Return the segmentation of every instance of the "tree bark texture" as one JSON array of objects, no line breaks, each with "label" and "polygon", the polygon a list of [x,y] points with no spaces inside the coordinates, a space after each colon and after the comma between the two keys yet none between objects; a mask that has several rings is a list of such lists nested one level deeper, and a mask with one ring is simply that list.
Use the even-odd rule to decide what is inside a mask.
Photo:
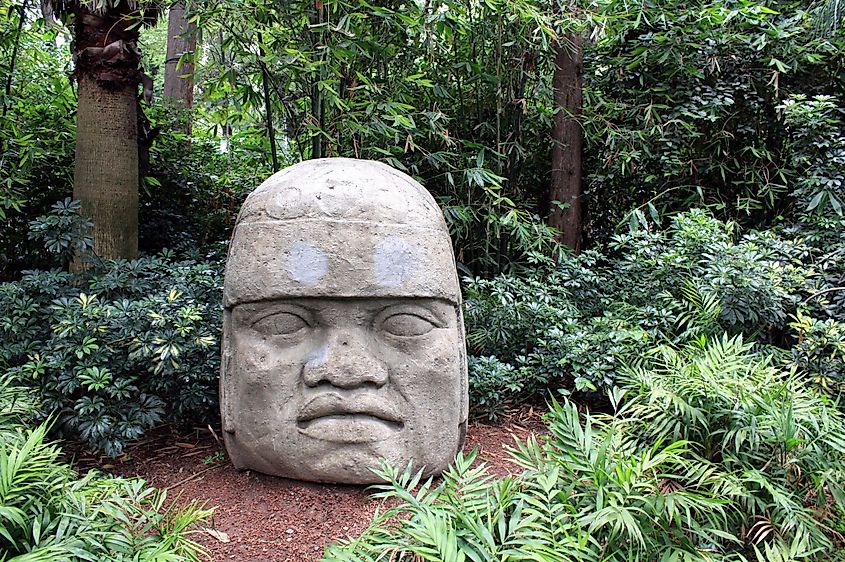
[{"label": "tree bark texture", "polygon": [[78,77],[78,116],[73,197],[81,201],[83,214],[93,221],[94,253],[102,259],[135,258],[138,252],[138,159],[136,99],[136,88],[127,86],[121,89],[107,89],[88,77]]},{"label": "tree bark texture", "polygon": [[[139,69],[140,53],[137,48],[138,32],[141,22],[125,4],[121,3],[116,9],[100,14],[90,13],[83,4],[78,4],[74,16],[74,42],[72,46],[75,62],[74,77],[78,84],[77,138],[76,144],[73,195],[82,203],[82,213],[93,221],[94,253],[102,259],[136,258],[138,250],[138,209],[139,163],[137,94],[142,75]],[[147,16],[154,21],[155,14],[148,12]]]},{"label": "tree bark texture", "polygon": [[[548,223],[558,231],[556,238],[558,242],[570,247],[576,253],[580,251],[582,234],[582,131],[580,121],[582,106],[583,39],[579,34],[573,34],[558,44],[555,55],[555,69],[553,79],[555,114],[552,133],[553,146],[552,151],[552,168],[550,193],[551,209]],[[554,203],[556,200],[562,204],[564,208]]]},{"label": "tree bark texture", "polygon": [[[173,4],[169,11],[167,48],[164,83],[164,104],[190,109],[193,105],[194,67],[193,57],[196,47],[196,25],[187,20],[183,3]],[[189,135],[191,131],[191,122],[190,117],[186,124],[186,131]],[[183,59],[183,55],[188,55]]]}]

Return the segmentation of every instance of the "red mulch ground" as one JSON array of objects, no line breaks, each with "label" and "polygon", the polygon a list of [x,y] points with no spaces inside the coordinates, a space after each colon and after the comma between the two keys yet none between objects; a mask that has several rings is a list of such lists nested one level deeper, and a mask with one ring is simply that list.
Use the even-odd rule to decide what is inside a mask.
[{"label": "red mulch ground", "polygon": [[[178,495],[180,504],[196,499],[207,501],[215,510],[210,526],[212,533],[200,533],[193,537],[207,548],[214,561],[306,562],[319,560],[326,544],[350,535],[357,535],[366,528],[380,502],[369,499],[366,487],[321,485],[262,475],[251,471],[238,472],[227,461],[221,444],[211,430],[196,431],[190,435],[179,434],[165,426],[140,443],[130,446],[124,456],[112,461],[82,457],[75,463],[82,469],[94,466],[117,475],[141,477],[156,487],[167,489],[171,496]],[[471,421],[464,451],[479,448],[478,462],[485,462],[498,476],[518,472],[518,467],[511,463],[507,451],[516,437],[522,440],[545,429],[535,410],[528,409],[506,415],[496,425]]]}]

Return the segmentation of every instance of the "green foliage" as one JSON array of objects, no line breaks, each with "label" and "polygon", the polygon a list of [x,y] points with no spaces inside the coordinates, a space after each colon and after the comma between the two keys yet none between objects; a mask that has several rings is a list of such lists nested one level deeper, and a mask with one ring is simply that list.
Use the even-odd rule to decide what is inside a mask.
[{"label": "green foliage", "polygon": [[88,256],[93,249],[93,240],[88,232],[93,226],[90,220],[83,218],[80,214],[81,202],[67,198],[52,205],[50,214],[38,217],[30,223],[29,238],[33,240],[43,240],[47,251],[56,256],[63,265],[69,264],[74,256]]},{"label": "green foliage", "polygon": [[0,398],[0,521],[0,560],[103,560],[126,561],[181,560],[198,561],[206,554],[201,546],[189,538],[193,526],[209,517],[211,513],[195,502],[179,507],[167,502],[166,493],[147,487],[143,481],[104,477],[92,471],[80,479],[70,467],[59,460],[61,450],[45,440],[48,425],[43,424],[33,429],[23,429],[21,418],[13,419],[21,409],[21,400],[27,393],[23,387],[10,387],[8,377],[1,377],[0,386],[4,391]]},{"label": "green foliage", "polygon": [[808,221],[815,222],[828,218],[841,219],[843,215],[842,208],[845,197],[845,125],[839,117],[841,109],[835,97],[823,95],[808,99],[801,94],[784,101],[780,107],[786,124],[791,130],[792,168],[794,172],[794,188],[791,193],[799,209],[799,216]]},{"label": "green foliage", "polygon": [[[602,2],[596,12],[595,45],[585,53],[585,127],[587,184],[595,229],[606,229],[621,220],[635,207],[658,213],[675,212],[697,202],[753,227],[771,223],[776,216],[804,212],[809,203],[824,204],[816,195],[834,189],[823,182],[841,177],[836,161],[825,162],[825,155],[841,152],[841,127],[832,122],[841,104],[834,98],[825,98],[829,103],[794,107],[790,99],[800,100],[821,94],[840,96],[843,34],[841,26],[819,35],[816,17],[805,2],[787,0],[763,3],[745,0],[688,2],[633,4],[626,2]],[[803,109],[813,116],[805,120],[797,114]],[[790,193],[799,201],[796,209],[791,208]]]},{"label": "green foliage", "polygon": [[466,295],[465,316],[468,328],[467,339],[471,352],[478,354],[494,354],[507,362],[520,355],[533,351],[532,344],[536,344],[537,329],[552,329],[559,326],[569,318],[578,317],[578,309],[571,301],[567,288],[564,284],[549,282],[538,275],[522,277],[501,275],[493,279],[464,279],[464,290]]},{"label": "green foliage", "polygon": [[[10,2],[0,1],[0,13],[8,13],[9,17],[0,17],[0,58],[4,85],[11,79],[10,97],[1,90],[3,117],[0,121],[0,219],[3,223],[0,233],[0,277],[22,269],[44,265],[50,260],[40,245],[28,239],[28,223],[37,216],[47,213],[51,204],[70,194],[74,148],[76,99],[68,74],[70,56],[67,47],[56,45],[57,29],[46,24],[31,10],[25,11],[25,24],[18,33],[20,10]],[[19,46],[12,61],[15,42]]]},{"label": "green foliage", "polygon": [[216,245],[229,238],[241,203],[248,193],[262,183],[271,173],[270,165],[261,152],[260,140],[253,135],[241,134],[229,138],[226,152],[220,152],[219,142],[207,137],[195,138],[188,143],[178,127],[178,113],[153,107],[147,111],[153,129],[161,131],[150,150],[150,167],[142,185],[140,196],[139,229],[139,247],[150,253],[168,249],[179,251],[217,251]]},{"label": "green foliage", "polygon": [[[689,443],[667,439],[650,442],[638,442],[626,430],[626,425],[619,421],[579,414],[574,404],[553,404],[549,427],[550,435],[543,443],[533,440],[518,446],[515,458],[528,470],[523,476],[534,498],[532,504],[539,516],[532,522],[537,534],[550,542],[549,547],[554,549],[556,533],[587,536],[585,552],[561,560],[720,560],[718,556],[708,557],[707,550],[718,551],[718,544],[735,542],[728,523],[729,502],[720,498],[714,484],[719,480],[716,471],[691,455]],[[559,521],[565,522],[567,526],[559,530]]]},{"label": "green foliage", "polygon": [[799,312],[790,326],[798,332],[797,342],[792,348],[792,362],[799,371],[833,397],[840,397],[845,389],[845,325],[833,319],[819,320],[805,315]]},{"label": "green foliage", "polygon": [[827,521],[841,519],[845,511],[845,495],[842,485],[845,474],[845,418],[830,402],[809,388],[791,373],[783,373],[771,365],[770,357],[762,357],[739,338],[724,338],[708,343],[701,342],[677,351],[667,347],[656,348],[643,366],[632,371],[629,378],[630,395],[619,415],[629,419],[636,439],[648,442],[664,439],[679,439],[694,443],[692,450],[703,459],[717,464],[724,473],[715,489],[735,506],[728,529],[740,530],[739,538],[747,543],[770,541],[785,548],[798,542],[804,555],[821,557],[833,547]]},{"label": "green foliage", "polygon": [[512,365],[501,361],[494,356],[470,357],[468,361],[469,378],[471,382],[469,390],[469,400],[471,405],[481,413],[485,413],[490,419],[495,419],[507,402],[512,402],[519,397],[525,391],[533,391],[538,387],[544,386],[547,381],[537,379],[531,369],[524,367],[517,369]]},{"label": "green foliage", "polygon": [[612,247],[619,255],[613,278],[621,281],[619,288],[622,298],[640,304],[654,302],[655,288],[676,298],[682,297],[682,289],[691,282],[702,295],[713,294],[718,298],[720,309],[720,322],[727,330],[753,332],[770,326],[784,328],[788,314],[797,304],[798,292],[802,290],[811,271],[801,261],[808,256],[801,243],[779,237],[770,231],[754,231],[737,238],[732,234],[732,223],[723,223],[702,210],[695,209],[674,217],[668,231],[653,230],[643,218],[627,233],[615,236]]},{"label": "green foliage", "polygon": [[[593,250],[578,256],[562,256],[556,264],[520,277],[505,274],[491,279],[465,279],[467,338],[472,355],[493,357],[511,367],[516,377],[513,390],[500,383],[496,404],[521,396],[543,396],[550,387],[602,393],[616,384],[618,374],[652,344],[676,343],[727,331],[757,339],[762,343],[784,345],[778,335],[786,331],[788,315],[795,314],[800,299],[815,284],[814,251],[800,240],[785,239],[770,231],[753,231],[738,237],[733,223],[724,223],[703,210],[694,210],[674,216],[669,229],[658,230],[641,215],[626,233],[615,236],[607,254]],[[508,367],[487,361],[475,364],[470,374],[470,389],[479,384],[479,396],[486,396],[484,407],[492,407],[489,382],[502,378]],[[492,372],[482,373],[482,364]]]},{"label": "green foliage", "polygon": [[25,387],[14,384],[11,378],[3,375],[0,379],[0,424],[0,441],[5,441],[16,437],[19,433],[20,428],[24,423],[28,423],[35,417],[37,410],[37,403],[32,393]]},{"label": "green foliage", "polygon": [[402,502],[376,515],[372,524],[361,536],[346,543],[327,547],[323,558],[324,562],[371,562],[385,558],[399,562],[418,560],[452,562],[496,560],[509,555],[513,561],[526,559],[514,555],[509,543],[517,544],[521,525],[520,516],[522,506],[519,497],[520,488],[516,480],[506,478],[495,482],[484,465],[472,467],[476,451],[465,457],[460,452],[453,465],[443,474],[443,483],[436,487],[432,480],[421,482],[422,471],[415,473],[410,466],[404,471],[385,465],[380,474],[389,484],[374,486],[376,497]]},{"label": "green foliage", "polygon": [[[57,412],[59,429],[114,457],[122,451],[126,441],[137,438],[165,416],[178,421],[203,421],[216,414],[221,322],[222,265],[175,259],[171,253],[154,257],[128,261],[98,262],[77,275],[58,270],[26,272],[20,281],[0,284],[0,367],[22,384],[37,388],[44,416]],[[85,247],[78,220],[73,219],[74,203],[58,204],[56,214],[33,222],[37,233],[45,237],[47,246],[69,256],[68,249]]]},{"label": "green foliage", "polygon": [[165,256],[129,261],[110,262],[84,279],[57,270],[28,272],[20,282],[0,284],[0,313],[3,335],[0,354],[6,358],[8,371],[22,383],[37,387],[45,413],[59,412],[59,428],[112,456],[119,454],[127,440],[138,438],[165,415],[176,420],[203,420],[217,411],[216,382],[219,369],[220,306],[222,281],[219,266],[189,261],[177,261]]},{"label": "green foliage", "polygon": [[[552,232],[540,219],[544,211],[536,206],[547,175],[548,134],[551,124],[549,76],[555,20],[546,8],[531,1],[467,3],[450,0],[438,5],[411,2],[376,6],[360,0],[330,0],[316,5],[312,2],[289,2],[282,11],[263,2],[219,2],[198,7],[197,20],[219,35],[208,50],[212,63],[202,69],[201,117],[218,128],[233,127],[268,135],[266,107],[270,106],[276,131],[284,133],[277,143],[282,163],[311,157],[342,156],[382,160],[417,177],[442,202],[460,261],[473,274],[496,273],[526,264],[534,255],[553,252]],[[264,155],[268,160],[269,142],[264,142]]]},{"label": "green foliage", "polygon": [[420,474],[387,466],[379,473],[388,483],[374,488],[388,506],[360,536],[325,549],[325,562],[390,560],[471,561],[506,560],[651,562],[656,561],[760,562],[776,560],[825,561],[838,556],[830,524],[845,516],[845,498],[841,490],[845,468],[845,418],[830,402],[799,382],[792,374],[780,372],[739,338],[725,337],[676,348],[666,346],[653,348],[639,368],[629,370],[625,386],[614,393],[616,401],[626,400],[614,416],[583,415],[571,402],[552,403],[548,434],[517,444],[513,457],[526,471],[516,477],[494,478],[483,465],[473,467],[474,454],[458,457],[439,485],[420,479]]}]

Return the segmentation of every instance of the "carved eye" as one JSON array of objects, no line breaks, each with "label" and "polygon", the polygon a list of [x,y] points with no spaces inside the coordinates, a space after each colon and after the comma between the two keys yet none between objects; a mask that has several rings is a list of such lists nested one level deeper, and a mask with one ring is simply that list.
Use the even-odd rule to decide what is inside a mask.
[{"label": "carved eye", "polygon": [[437,326],[434,323],[427,319],[415,314],[405,313],[397,313],[388,317],[382,322],[381,327],[384,331],[392,335],[409,337],[425,335]]},{"label": "carved eye", "polygon": [[257,321],[253,324],[253,328],[259,332],[268,336],[283,335],[293,335],[300,331],[309,327],[308,322],[300,316],[291,312],[281,311],[266,316]]}]

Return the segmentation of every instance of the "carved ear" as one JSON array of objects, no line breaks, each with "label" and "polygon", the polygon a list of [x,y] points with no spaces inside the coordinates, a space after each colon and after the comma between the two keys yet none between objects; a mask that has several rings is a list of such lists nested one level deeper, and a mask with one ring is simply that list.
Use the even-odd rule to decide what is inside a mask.
[{"label": "carved ear", "polygon": [[224,309],[223,318],[223,332],[221,346],[222,351],[219,396],[221,410],[222,426],[224,432],[236,433],[233,398],[235,395],[235,382],[230,371],[231,357],[232,353],[231,344],[231,311]]},{"label": "carved ear", "polygon": [[468,415],[469,411],[468,394],[468,370],[465,329],[462,306],[459,302],[455,307],[457,318],[457,326],[460,336],[460,341],[459,358],[461,371],[460,388],[460,415],[458,427],[458,440],[456,452],[461,451],[465,442],[468,428]]},{"label": "carved ear", "polygon": [[466,433],[468,422],[469,407],[468,396],[468,371],[465,328],[463,314],[462,304],[458,303],[455,307],[457,318],[458,328],[460,335],[460,346],[459,353],[461,369],[461,378],[460,383],[461,401],[460,416],[463,434],[459,446],[459,450],[463,445],[463,439]]}]

